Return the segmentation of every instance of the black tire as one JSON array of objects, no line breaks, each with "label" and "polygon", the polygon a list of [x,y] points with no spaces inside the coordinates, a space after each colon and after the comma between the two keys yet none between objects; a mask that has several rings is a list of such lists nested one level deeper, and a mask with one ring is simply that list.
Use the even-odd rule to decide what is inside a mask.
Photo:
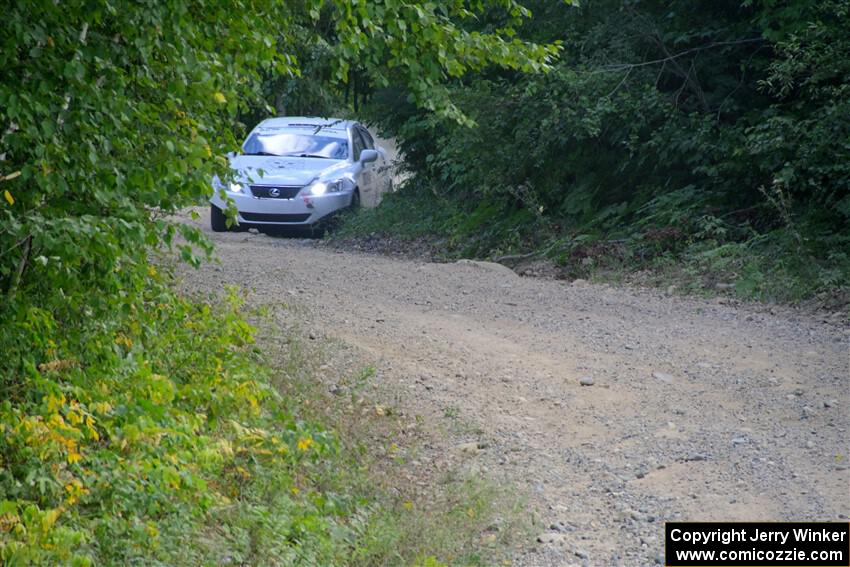
[{"label": "black tire", "polygon": [[228,229],[226,222],[226,217],[222,210],[211,204],[210,207],[210,225],[213,232],[226,232]]},{"label": "black tire", "polygon": [[361,200],[359,190],[355,188],[349,207],[352,211],[353,210],[359,209],[361,205]]}]

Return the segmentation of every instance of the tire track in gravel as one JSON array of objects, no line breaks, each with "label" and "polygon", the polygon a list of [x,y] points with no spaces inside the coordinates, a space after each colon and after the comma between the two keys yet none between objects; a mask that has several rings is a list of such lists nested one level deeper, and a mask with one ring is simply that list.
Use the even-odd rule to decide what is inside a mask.
[{"label": "tire track in gravel", "polygon": [[[358,348],[365,363],[375,363],[381,383],[397,392],[404,412],[446,422],[448,412],[472,426],[459,430],[446,427],[416,463],[425,482],[439,466],[459,460],[527,496],[539,520],[539,539],[516,552],[514,565],[657,565],[663,549],[664,520],[835,520],[850,515],[850,434],[850,353],[847,327],[786,308],[723,305],[705,300],[662,296],[659,292],[523,278],[502,267],[479,263],[434,264],[330,250],[309,241],[240,233],[211,235],[222,263],[183,273],[189,286],[214,291],[224,282],[253,288],[256,302],[296,302],[305,306],[314,329]],[[476,442],[484,449],[467,453],[456,449]],[[580,386],[582,377],[592,377],[593,386]]]}]

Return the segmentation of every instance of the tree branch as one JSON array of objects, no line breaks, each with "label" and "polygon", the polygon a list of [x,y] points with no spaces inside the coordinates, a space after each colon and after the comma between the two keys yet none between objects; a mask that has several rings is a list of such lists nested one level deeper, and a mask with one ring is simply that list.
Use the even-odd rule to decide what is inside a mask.
[{"label": "tree branch", "polygon": [[633,69],[628,69],[621,80],[617,85],[606,97],[609,98],[614,94],[615,94],[618,89],[623,85],[628,78],[632,70]]},{"label": "tree branch", "polygon": [[704,51],[712,48],[765,42],[764,38],[750,38],[732,41],[715,42],[702,46],[691,48],[675,54],[669,54],[665,57],[649,61],[639,63],[619,64],[606,66],[599,69],[602,72],[614,72],[628,70],[640,67],[655,65],[661,63],[672,62],[682,57],[690,54]]},{"label": "tree branch", "polygon": [[12,278],[7,294],[9,300],[13,299],[22,278],[22,275],[27,265],[32,245],[32,235],[28,235],[23,242],[23,247],[22,255],[17,268]]}]

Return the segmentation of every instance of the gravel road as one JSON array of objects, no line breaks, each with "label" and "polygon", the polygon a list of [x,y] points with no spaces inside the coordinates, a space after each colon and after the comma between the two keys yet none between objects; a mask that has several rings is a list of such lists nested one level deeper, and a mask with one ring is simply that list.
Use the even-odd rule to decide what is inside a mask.
[{"label": "gravel road", "polygon": [[[254,301],[298,303],[305,308],[306,324],[320,334],[350,345],[363,361],[377,366],[377,379],[399,393],[397,401],[404,411],[447,423],[443,433],[415,463],[425,479],[436,462],[454,457],[471,463],[490,478],[525,495],[538,520],[535,535],[515,554],[514,565],[538,567],[564,565],[634,566],[662,564],[664,520],[839,520],[850,516],[850,346],[846,319],[818,317],[791,309],[758,305],[732,306],[706,300],[666,296],[660,292],[521,277],[499,265],[474,262],[439,264],[331,250],[312,241],[242,233],[212,234],[221,263],[184,273],[188,286],[213,291],[230,282],[254,289]],[[460,421],[470,427],[450,427]]]}]

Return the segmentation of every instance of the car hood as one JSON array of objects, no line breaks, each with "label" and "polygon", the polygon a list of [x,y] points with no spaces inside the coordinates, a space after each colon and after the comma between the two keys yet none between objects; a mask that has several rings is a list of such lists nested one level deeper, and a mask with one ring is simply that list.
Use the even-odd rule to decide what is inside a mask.
[{"label": "car hood", "polygon": [[343,160],[337,160],[314,158],[239,155],[231,158],[230,163],[235,175],[235,180],[249,184],[275,185],[273,184],[296,186],[306,185],[317,178],[331,175],[337,170],[344,169],[347,163]]}]

